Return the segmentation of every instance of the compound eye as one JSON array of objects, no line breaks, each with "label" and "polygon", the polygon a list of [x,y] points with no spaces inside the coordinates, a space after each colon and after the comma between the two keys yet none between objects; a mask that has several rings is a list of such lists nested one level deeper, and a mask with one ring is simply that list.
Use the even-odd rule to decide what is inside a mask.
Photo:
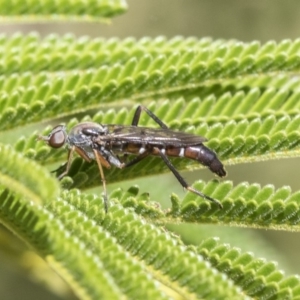
[{"label": "compound eye", "polygon": [[53,147],[54,148],[59,148],[63,146],[65,142],[66,137],[65,136],[64,132],[61,130],[54,132],[50,135],[48,142],[49,146]]}]

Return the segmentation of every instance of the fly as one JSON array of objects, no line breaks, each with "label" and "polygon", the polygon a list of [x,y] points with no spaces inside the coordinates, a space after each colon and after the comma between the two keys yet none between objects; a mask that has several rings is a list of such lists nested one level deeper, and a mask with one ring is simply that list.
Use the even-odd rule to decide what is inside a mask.
[{"label": "fly", "polygon": [[[222,205],[218,200],[214,199],[195,189],[188,184],[174,167],[168,157],[183,157],[195,160],[207,167],[214,173],[221,177],[225,177],[226,173],[223,165],[214,152],[203,144],[207,139],[203,137],[183,132],[175,131],[170,129],[153,113],[144,106],[138,106],[135,112],[131,126],[117,125],[107,125],[90,122],[84,122],[74,126],[67,134],[65,125],[59,125],[53,128],[48,136],[39,136],[39,139],[45,141],[51,148],[60,148],[67,144],[69,150],[68,155],[68,159],[65,171],[59,175],[59,179],[68,174],[71,164],[74,152],[78,154],[85,160],[89,162],[96,160],[100,173],[103,184],[105,212],[108,212],[108,202],[106,184],[103,167],[109,168],[113,165],[121,169],[132,166],[140,161],[150,155],[159,156],[168,167],[182,186],[184,188],[205,199],[215,203],[222,209]],[[154,129],[146,127],[138,127],[141,111],[145,111],[161,128]],[[118,155],[126,155],[131,154],[136,155],[133,159],[127,162],[122,162]]]}]

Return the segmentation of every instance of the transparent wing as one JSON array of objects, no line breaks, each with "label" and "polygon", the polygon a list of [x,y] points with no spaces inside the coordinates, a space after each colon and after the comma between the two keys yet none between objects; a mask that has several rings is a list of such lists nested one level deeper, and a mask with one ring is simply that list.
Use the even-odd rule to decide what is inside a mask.
[{"label": "transparent wing", "polygon": [[99,140],[104,141],[133,143],[140,144],[140,143],[158,145],[170,145],[176,147],[198,145],[208,140],[203,137],[183,132],[160,128],[137,127],[135,126],[108,125],[109,133],[104,136],[99,136]]}]

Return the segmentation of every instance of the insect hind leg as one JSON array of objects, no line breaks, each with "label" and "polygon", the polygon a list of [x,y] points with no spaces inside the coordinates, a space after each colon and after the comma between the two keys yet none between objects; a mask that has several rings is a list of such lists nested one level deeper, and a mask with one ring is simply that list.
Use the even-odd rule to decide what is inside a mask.
[{"label": "insect hind leg", "polygon": [[223,208],[222,204],[218,201],[217,200],[210,197],[199,191],[188,185],[188,184],[179,173],[172,164],[166,155],[158,148],[154,148],[154,149],[160,156],[171,171],[182,186],[182,187],[195,194],[205,199],[215,203],[221,208]]},{"label": "insect hind leg", "polygon": [[159,124],[161,128],[168,129],[168,126],[161,121],[156,115],[144,106],[140,106],[142,105],[138,106],[135,112],[132,122],[132,126],[137,126],[139,122],[140,118],[141,112],[144,111],[158,124]]},{"label": "insect hind leg", "polygon": [[137,156],[131,160],[127,162],[122,164],[121,167],[122,169],[128,167],[132,166],[139,162],[150,154],[148,151],[146,151],[141,154]]}]

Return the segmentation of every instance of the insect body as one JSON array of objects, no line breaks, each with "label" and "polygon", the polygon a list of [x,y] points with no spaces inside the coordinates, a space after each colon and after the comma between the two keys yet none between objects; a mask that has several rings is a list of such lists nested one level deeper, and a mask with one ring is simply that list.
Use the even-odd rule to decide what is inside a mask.
[{"label": "insect body", "polygon": [[[91,122],[87,122],[81,123],[73,127],[68,134],[64,125],[55,126],[48,136],[42,136],[38,138],[43,140],[50,146],[54,148],[59,148],[67,144],[69,148],[68,160],[66,170],[58,177],[61,178],[67,174],[71,164],[73,153],[76,152],[84,159],[89,162],[93,160],[97,161],[104,189],[104,201],[105,211],[107,212],[108,206],[105,177],[102,166],[108,168],[112,165],[122,169],[133,165],[150,155],[160,156],[182,186],[186,189],[206,199],[216,203],[221,207],[223,206],[216,200],[208,196],[188,185],[169,160],[168,156],[189,158],[197,161],[206,166],[214,173],[221,177],[226,175],[223,165],[213,151],[202,144],[207,141],[204,137],[182,132],[174,131],[170,129],[155,115],[144,106],[139,106],[136,110],[131,126],[115,125],[103,125]],[[155,129],[137,126],[143,109],[161,128]],[[137,156],[128,162],[122,162],[119,157],[120,154],[133,154]]]}]

